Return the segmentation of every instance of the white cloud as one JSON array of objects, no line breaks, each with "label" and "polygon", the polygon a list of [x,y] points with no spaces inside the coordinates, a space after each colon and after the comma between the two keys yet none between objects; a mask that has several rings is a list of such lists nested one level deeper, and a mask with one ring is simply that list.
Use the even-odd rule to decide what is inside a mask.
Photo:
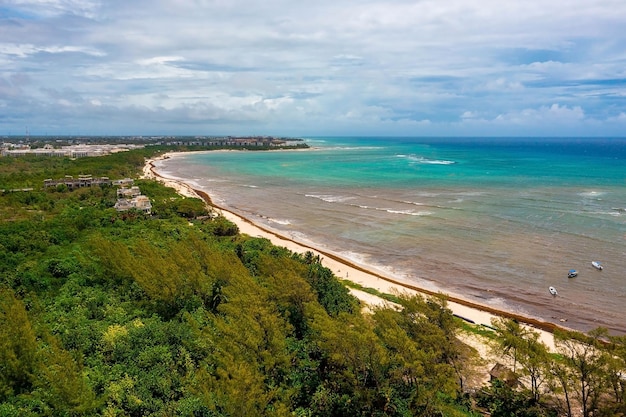
[{"label": "white cloud", "polygon": [[105,57],[105,53],[94,48],[68,45],[64,46],[55,45],[47,46],[38,46],[31,44],[6,44],[0,44],[0,54],[11,55],[21,58],[40,53],[58,54],[67,53],[77,53],[94,56],[95,57]]},{"label": "white cloud", "polygon": [[607,121],[612,123],[615,122],[622,123],[626,125],[626,113],[624,112],[620,112],[617,116],[608,118]]},{"label": "white cloud", "polygon": [[534,125],[538,123],[555,123],[562,124],[566,123],[579,122],[585,120],[585,114],[582,108],[578,106],[573,107],[569,107],[557,104],[553,104],[549,106],[543,106],[537,109],[524,109],[518,112],[514,112],[498,115],[495,120],[499,123],[513,123],[519,125]]},{"label": "white cloud", "polygon": [[172,62],[181,61],[185,58],[178,56],[160,56],[158,57],[153,57],[145,59],[141,59],[137,61],[138,64],[147,66],[154,65],[163,65]]},{"label": "white cloud", "polygon": [[510,92],[519,91],[524,88],[523,84],[519,81],[513,80],[509,80],[503,77],[493,80],[488,80],[484,89],[499,92]]},{"label": "white cloud", "polygon": [[100,1],[82,0],[7,0],[6,2],[9,7],[12,6],[36,16],[47,17],[52,17],[65,14],[71,14],[80,15],[88,17],[95,17],[100,5]]},{"label": "white cloud", "polygon": [[[26,84],[0,83],[0,105],[13,113],[3,120],[17,120],[16,126],[31,116],[32,108],[47,109],[65,99],[63,107],[77,107],[71,121],[88,127],[107,108],[111,122],[123,131],[129,109],[137,109],[134,125],[147,130],[153,129],[152,116],[159,114],[159,127],[177,128],[186,118],[201,130],[202,119],[211,121],[204,128],[232,126],[241,129],[242,123],[253,123],[256,133],[263,124],[268,129],[301,129],[303,135],[331,125],[344,132],[366,126],[371,131],[415,132],[418,126],[432,133],[455,134],[464,126],[463,134],[472,134],[471,128],[501,132],[513,127],[548,124],[565,129],[567,124],[602,126],[603,121],[613,126],[620,117],[615,100],[625,97],[620,80],[626,80],[623,23],[626,19],[626,3],[614,0],[541,2],[537,0],[500,2],[495,0],[420,0],[358,0],[343,2],[324,0],[300,4],[285,0],[252,1],[184,0],[89,1],[74,0],[6,1],[7,18],[0,44],[0,81],[19,75],[29,78]],[[55,98],[45,92],[55,87]]]},{"label": "white cloud", "polygon": [[478,118],[478,116],[476,112],[468,111],[464,111],[461,115],[461,119],[474,119]]}]

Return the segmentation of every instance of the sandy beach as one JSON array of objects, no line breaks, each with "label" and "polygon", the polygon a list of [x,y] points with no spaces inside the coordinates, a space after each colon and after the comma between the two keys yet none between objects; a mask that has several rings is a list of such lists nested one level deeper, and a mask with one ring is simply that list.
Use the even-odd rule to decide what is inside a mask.
[{"label": "sandy beach", "polygon": [[[148,160],[144,166],[143,177],[157,180],[170,187],[174,188],[180,194],[187,197],[201,198],[209,204],[220,214],[237,225],[241,233],[256,237],[268,238],[274,245],[285,247],[295,253],[303,253],[310,251],[322,258],[322,264],[334,272],[337,277],[351,281],[367,288],[373,288],[383,293],[418,293],[426,296],[435,295],[429,291],[387,276],[383,272],[365,265],[359,265],[332,254],[279,234],[255,224],[251,221],[212,203],[209,195],[203,191],[195,189],[190,185],[181,180],[167,177],[155,171],[154,160]],[[552,332],[557,327],[555,324],[517,315],[510,312],[498,310],[462,299],[448,297],[448,306],[454,314],[472,323],[490,326],[493,318],[506,317],[515,319],[539,333],[542,341],[552,350],[554,349],[554,340]],[[385,304],[387,301],[363,291],[351,290],[354,295],[367,305]],[[158,159],[165,159],[174,154],[165,154]]]}]

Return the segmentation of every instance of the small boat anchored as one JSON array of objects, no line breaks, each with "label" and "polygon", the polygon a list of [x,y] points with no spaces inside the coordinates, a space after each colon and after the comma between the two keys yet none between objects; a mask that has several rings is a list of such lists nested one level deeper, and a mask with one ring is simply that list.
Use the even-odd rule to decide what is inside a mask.
[{"label": "small boat anchored", "polygon": [[550,286],[549,289],[550,294],[553,296],[557,296],[558,294],[556,288],[552,286]]},{"label": "small boat anchored", "polygon": [[596,261],[592,261],[591,263],[593,267],[599,270],[603,270],[603,267],[600,262]]},{"label": "small boat anchored", "polygon": [[577,276],[578,274],[578,272],[574,269],[570,269],[568,272],[568,278],[573,278]]}]

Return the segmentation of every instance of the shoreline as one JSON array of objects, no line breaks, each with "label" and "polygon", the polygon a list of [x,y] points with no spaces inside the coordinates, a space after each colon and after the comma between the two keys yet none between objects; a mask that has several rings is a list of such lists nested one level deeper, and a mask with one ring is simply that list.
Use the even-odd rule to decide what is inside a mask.
[{"label": "shoreline", "polygon": [[[455,316],[473,324],[490,327],[492,319],[502,317],[516,320],[539,333],[542,341],[553,351],[554,345],[553,331],[557,329],[572,330],[565,326],[499,309],[440,292],[432,291],[388,276],[366,265],[360,265],[337,255],[317,248],[308,244],[300,242],[257,224],[251,220],[214,203],[208,193],[202,190],[195,188],[183,179],[169,178],[157,172],[154,162],[188,152],[175,152],[162,155],[158,158],[147,160],[143,172],[143,178],[151,178],[161,182],[175,189],[183,196],[199,198],[229,220],[237,225],[241,233],[256,237],[268,238],[274,245],[285,247],[293,252],[299,253],[312,252],[322,258],[322,264],[329,269],[341,280],[348,280],[367,288],[373,288],[383,293],[405,292],[431,296],[443,295],[446,299],[448,306]],[[356,297],[367,304],[384,304],[388,302],[368,293],[361,291],[349,289]]]}]

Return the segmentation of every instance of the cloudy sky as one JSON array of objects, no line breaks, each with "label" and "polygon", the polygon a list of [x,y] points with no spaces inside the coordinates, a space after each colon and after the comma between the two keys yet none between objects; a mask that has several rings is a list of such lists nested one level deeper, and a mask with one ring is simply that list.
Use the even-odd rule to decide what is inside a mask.
[{"label": "cloudy sky", "polygon": [[626,136],[626,0],[615,0],[101,0],[0,0],[0,135],[30,135],[171,134],[294,135],[515,136]]}]

